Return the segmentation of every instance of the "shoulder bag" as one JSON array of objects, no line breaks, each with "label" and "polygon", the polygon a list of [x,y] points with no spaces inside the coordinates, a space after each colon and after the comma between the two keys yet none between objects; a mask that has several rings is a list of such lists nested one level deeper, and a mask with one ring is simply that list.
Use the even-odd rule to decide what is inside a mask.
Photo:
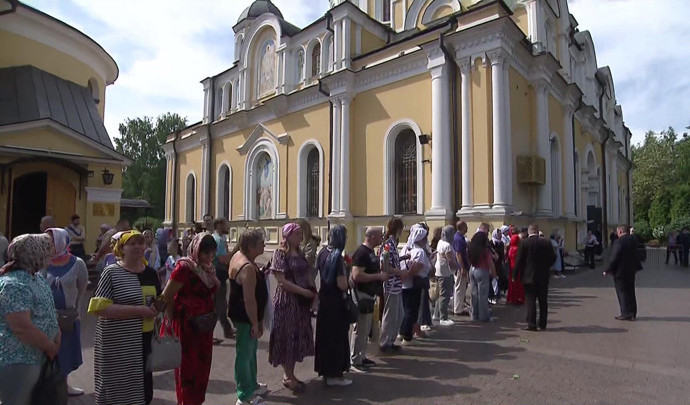
[{"label": "shoulder bag", "polygon": [[59,366],[56,358],[52,360],[47,359],[41,368],[41,372],[38,381],[33,389],[31,396],[31,405],[67,405],[68,401],[67,381]]},{"label": "shoulder bag", "polygon": [[[146,372],[157,372],[171,370],[180,366],[181,362],[181,345],[177,337],[175,337],[168,323],[163,321],[163,315],[159,314],[156,319],[154,326],[154,331],[151,344],[151,351],[147,358],[146,367]],[[165,324],[165,328],[161,328],[161,324]]]},{"label": "shoulder bag", "polygon": [[357,323],[359,314],[359,309],[358,304],[354,302],[351,291],[349,288],[345,299],[346,309],[346,313],[345,315],[348,323],[353,324]]},{"label": "shoulder bag", "polygon": [[[74,331],[75,324],[78,318],[78,313],[76,309],[57,309],[57,317],[58,325],[61,331],[64,332],[70,333]],[[64,291],[62,288],[59,276],[53,282],[56,287],[57,288]]]}]

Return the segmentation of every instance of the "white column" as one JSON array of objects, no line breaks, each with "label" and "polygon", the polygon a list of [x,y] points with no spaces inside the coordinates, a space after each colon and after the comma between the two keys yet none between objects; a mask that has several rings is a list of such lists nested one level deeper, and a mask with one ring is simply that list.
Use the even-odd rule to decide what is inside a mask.
[{"label": "white column", "polygon": [[245,69],[242,73],[243,81],[242,88],[243,92],[242,99],[242,108],[246,110],[250,109],[252,106],[251,99],[251,95],[250,84],[248,78],[248,71]]},{"label": "white column", "polygon": [[351,141],[350,132],[350,100],[346,97],[341,98],[341,112],[342,116],[341,120],[340,145],[341,143],[340,158],[340,176],[341,180],[340,187],[340,215],[348,217],[351,215],[350,210],[350,145]]},{"label": "white column", "polygon": [[173,182],[175,166],[174,153],[166,151],[165,155],[166,163],[165,201],[165,207],[164,222],[171,224],[172,222],[172,201],[174,197],[171,192],[174,188]]},{"label": "white column", "polygon": [[230,82],[223,83],[222,92],[221,115],[222,118],[225,118],[230,108],[229,106],[230,98]]},{"label": "white column", "polygon": [[537,138],[537,153],[545,162],[545,185],[539,186],[538,193],[538,200],[535,215],[550,216],[552,213],[552,197],[551,193],[552,189],[551,169],[549,128],[548,105],[548,98],[549,90],[547,82],[541,80],[534,84],[536,95]]},{"label": "white column", "polygon": [[342,68],[346,69],[350,68],[351,64],[351,20],[347,18],[342,20],[343,28],[343,38],[342,61]]},{"label": "white column", "polygon": [[563,130],[564,138],[564,172],[566,175],[566,179],[564,183],[565,213],[565,217],[570,218],[575,216],[575,198],[573,186],[571,182],[574,178],[574,172],[575,168],[574,159],[574,150],[572,124],[572,119],[574,114],[574,110],[572,106],[566,104],[564,110],[564,126]]},{"label": "white column", "polygon": [[465,210],[470,209],[474,206],[472,191],[473,176],[472,165],[472,132],[471,87],[471,60],[466,58],[460,65],[461,79],[461,126],[462,168],[461,178],[462,186],[462,205],[461,209]]},{"label": "white column", "polygon": [[508,207],[513,207],[513,180],[514,182],[513,166],[515,159],[513,158],[512,141],[511,111],[510,96],[510,90],[511,86],[509,77],[510,65],[510,59],[506,58],[504,65],[503,74],[504,91],[503,93],[504,108],[503,113],[505,133],[504,141],[504,154],[505,176],[502,178],[504,182],[505,202]]},{"label": "white column", "polygon": [[336,98],[333,101],[333,147],[332,160],[331,164],[333,168],[332,176],[331,193],[332,199],[331,216],[336,216],[340,214],[340,188],[341,180],[340,176],[341,154],[341,143],[340,139],[341,123],[342,116],[341,115],[342,108],[341,107],[340,99]]},{"label": "white column", "polygon": [[504,71],[505,54],[501,49],[492,51],[487,54],[491,62],[492,72],[492,108],[493,112],[492,119],[493,134],[492,138],[493,162],[493,202],[492,209],[503,211],[508,211],[510,207],[510,200],[507,182],[510,178],[507,159],[508,153],[507,146],[508,130],[506,127],[506,105],[505,98],[507,95]]},{"label": "white column", "polygon": [[278,82],[276,88],[276,93],[279,94],[283,93],[285,90],[285,80],[286,74],[285,76],[286,64],[286,52],[287,54],[286,48],[283,48],[278,51]]},{"label": "white column", "polygon": [[334,23],[334,68],[335,71],[340,70],[343,50],[342,37],[343,37],[342,28],[343,26],[340,20]]},{"label": "white column", "polygon": [[437,54],[429,57],[429,64],[432,81],[432,183],[431,188],[432,194],[431,209],[426,213],[427,217],[447,218],[453,212],[452,201],[453,180],[452,171],[452,154],[451,127],[450,123],[451,115],[449,67],[442,52],[438,50]]}]

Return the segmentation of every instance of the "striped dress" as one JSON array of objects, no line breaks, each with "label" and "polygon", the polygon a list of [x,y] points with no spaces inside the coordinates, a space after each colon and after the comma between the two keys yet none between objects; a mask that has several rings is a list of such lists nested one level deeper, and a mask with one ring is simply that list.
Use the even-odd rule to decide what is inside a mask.
[{"label": "striped dress", "polygon": [[[110,319],[99,317],[97,324],[94,343],[95,377],[95,388],[96,404],[101,405],[144,405],[144,374],[142,338],[142,318],[122,319]],[[141,285],[138,276],[117,264],[105,267],[94,296],[112,300],[114,305],[143,305],[143,297]]]}]

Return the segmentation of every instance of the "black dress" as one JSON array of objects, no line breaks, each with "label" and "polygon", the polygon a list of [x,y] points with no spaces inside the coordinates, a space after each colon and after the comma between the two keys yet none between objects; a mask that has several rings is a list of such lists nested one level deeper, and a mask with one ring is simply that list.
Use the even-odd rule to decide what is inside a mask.
[{"label": "black dress", "polygon": [[315,372],[320,376],[328,378],[339,378],[350,369],[350,347],[348,334],[350,326],[346,318],[345,292],[338,288],[336,279],[338,275],[346,275],[343,258],[339,256],[334,269],[325,269],[326,261],[332,250],[327,248],[320,252],[316,263],[321,279],[319,295],[320,303],[317,317],[315,345]]}]

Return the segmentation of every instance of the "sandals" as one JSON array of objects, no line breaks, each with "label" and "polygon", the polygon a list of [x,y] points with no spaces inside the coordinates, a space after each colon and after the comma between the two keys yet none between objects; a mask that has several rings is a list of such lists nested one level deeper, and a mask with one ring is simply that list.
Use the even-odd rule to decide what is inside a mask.
[{"label": "sandals", "polygon": [[283,377],[282,382],[283,386],[288,389],[294,393],[301,393],[305,391],[306,385],[304,382],[298,380],[294,381],[290,379]]}]

